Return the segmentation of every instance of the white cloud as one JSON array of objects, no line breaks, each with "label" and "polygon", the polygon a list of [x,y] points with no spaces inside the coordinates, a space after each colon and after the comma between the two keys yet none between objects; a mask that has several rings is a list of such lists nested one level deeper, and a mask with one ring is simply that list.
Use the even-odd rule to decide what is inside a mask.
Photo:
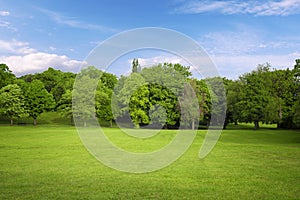
[{"label": "white cloud", "polygon": [[17,76],[29,73],[34,73],[43,71],[50,67],[67,71],[77,71],[83,62],[71,59],[66,56],[62,56],[55,54],[44,53],[40,52],[35,52],[37,53],[32,53],[25,55],[5,56],[1,56],[0,59],[0,63],[4,63],[8,65],[11,71],[12,70]]},{"label": "white cloud", "polygon": [[[139,63],[141,66],[142,67],[150,67],[157,64],[162,63],[172,63],[174,64],[179,63],[187,65],[185,61],[181,58],[177,56],[172,56],[158,55],[160,56],[156,56],[147,58],[138,58]],[[129,63],[133,62],[131,61],[133,60],[128,60]]]},{"label": "white cloud", "polygon": [[210,12],[215,12],[225,14],[253,14],[259,16],[270,16],[274,15],[281,16],[285,16],[295,14],[300,14],[300,0],[282,0],[276,1],[272,0],[266,1],[260,1],[256,0],[248,1],[243,1],[233,0],[227,1],[223,0],[219,1],[214,0],[212,1],[205,1],[189,1],[182,4],[182,5],[175,9],[175,12],[180,13],[185,13],[190,14]]},{"label": "white cloud", "polygon": [[235,56],[221,55],[217,55],[211,56],[211,58],[217,66],[219,71],[220,75],[223,76],[233,79],[236,79],[241,75],[245,73],[250,72],[253,70],[255,70],[258,65],[261,64],[268,62],[273,68],[280,69],[284,69],[288,68],[292,69],[295,63],[295,60],[300,58],[300,52],[294,52],[294,53],[278,55],[241,55]]},{"label": "white cloud", "polygon": [[[23,42],[15,40],[7,41],[0,40],[0,47],[1,45],[0,54],[3,56],[0,56],[0,63],[4,63],[8,65],[10,69],[17,75],[21,75],[29,73],[33,73],[43,71],[50,67],[67,71],[77,71],[83,62],[76,60],[70,58],[64,55],[51,54],[42,52],[39,52],[35,49],[31,48],[27,42]],[[53,47],[49,49],[55,50],[55,48]]]},{"label": "white cloud", "polygon": [[232,32],[234,31],[215,32],[209,33],[203,36],[200,40],[200,44],[203,45],[210,54],[234,54],[232,55],[241,54],[252,53],[256,51],[256,50],[260,48],[264,48],[261,39],[256,34],[251,31],[247,30],[248,31],[244,31]]},{"label": "white cloud", "polygon": [[32,48],[29,47],[29,43],[25,42],[23,42],[15,40],[8,41],[0,40],[0,47],[1,45],[0,53],[3,54],[27,54],[36,52],[36,50]]},{"label": "white cloud", "polygon": [[243,27],[239,31],[233,32],[234,31],[213,32],[205,35],[199,39],[199,44],[202,45],[218,68],[220,75],[233,79],[237,79],[241,75],[256,69],[258,65],[268,62],[273,67],[277,69],[286,68],[293,68],[296,59],[300,58],[299,48],[300,50],[300,37],[286,38],[282,37],[278,38],[271,38],[272,40],[262,34],[260,30],[255,30]]},{"label": "white cloud", "polygon": [[9,16],[10,14],[10,12],[8,11],[0,11],[0,16]]},{"label": "white cloud", "polygon": [[104,26],[93,24],[88,23],[78,20],[74,18],[65,16],[59,13],[49,10],[41,8],[35,8],[38,10],[48,16],[54,21],[59,24],[65,25],[70,27],[89,30],[94,30],[108,32],[116,32],[116,29],[114,29]]},{"label": "white cloud", "polygon": [[52,46],[51,47],[50,45],[49,50],[54,51],[56,50],[56,48]]}]

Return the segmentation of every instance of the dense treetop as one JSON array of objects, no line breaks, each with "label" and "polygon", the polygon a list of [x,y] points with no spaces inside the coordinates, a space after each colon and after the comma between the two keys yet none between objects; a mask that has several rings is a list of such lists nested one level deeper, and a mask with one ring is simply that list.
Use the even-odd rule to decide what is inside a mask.
[{"label": "dense treetop", "polygon": [[[101,71],[94,67],[86,67],[78,74],[57,70],[50,68],[42,73],[30,74],[21,77],[17,77],[11,72],[6,64],[0,64],[0,116],[2,120],[9,119],[13,126],[13,121],[26,117],[33,118],[35,126],[38,116],[42,113],[48,111],[56,112],[73,121],[73,116],[81,119],[84,126],[88,125],[89,119],[94,118],[110,122],[111,127],[115,121],[130,127],[175,128],[182,126],[187,128],[208,127],[212,114],[217,115],[216,122],[222,123],[221,116],[226,114],[224,129],[228,123],[250,122],[254,123],[255,129],[259,128],[259,123],[275,123],[280,128],[300,128],[300,59],[296,60],[296,64],[291,69],[272,70],[269,64],[258,65],[257,70],[241,75],[237,81],[219,77],[199,80],[191,77],[191,73],[188,67],[177,64],[164,63],[142,69],[136,58],[132,63],[132,73],[127,76],[118,77],[113,74]],[[96,89],[90,93],[72,89],[76,79],[76,84],[87,87],[94,85]],[[74,101],[79,102],[72,107]],[[212,111],[212,106],[216,107]]]}]

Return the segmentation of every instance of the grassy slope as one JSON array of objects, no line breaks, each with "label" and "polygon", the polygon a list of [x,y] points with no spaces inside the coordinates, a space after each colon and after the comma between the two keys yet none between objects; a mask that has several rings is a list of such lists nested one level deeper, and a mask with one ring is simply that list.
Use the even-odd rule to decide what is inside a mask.
[{"label": "grassy slope", "polygon": [[[300,171],[300,131],[272,130],[227,130],[223,132],[220,140],[212,152],[204,159],[200,160],[197,155],[206,131],[200,131],[191,147],[184,156],[168,167],[153,173],[143,174],[131,174],[119,172],[104,166],[88,153],[81,143],[74,127],[14,127],[0,126],[0,199],[110,199],[198,199],[202,198],[221,199],[299,199]],[[141,147],[153,148],[162,146],[172,139],[176,131],[165,131],[150,142],[138,145],[140,141],[134,141],[122,136],[118,129],[110,129],[109,137],[122,148],[139,151]]]}]

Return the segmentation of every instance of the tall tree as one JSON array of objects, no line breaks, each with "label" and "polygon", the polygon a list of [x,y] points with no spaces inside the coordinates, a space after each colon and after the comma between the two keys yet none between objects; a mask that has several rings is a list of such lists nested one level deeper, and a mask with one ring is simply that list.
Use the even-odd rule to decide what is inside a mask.
[{"label": "tall tree", "polygon": [[15,76],[6,64],[0,64],[0,88],[1,88],[9,84],[12,84],[14,82],[15,78]]},{"label": "tall tree", "polygon": [[297,59],[296,61],[296,65],[295,63],[293,71],[294,79],[294,88],[293,92],[294,96],[294,104],[292,109],[293,115],[293,119],[294,125],[296,128],[300,128],[300,59]]},{"label": "tall tree", "polygon": [[75,82],[73,91],[72,95],[72,99],[73,105],[72,103],[73,114],[75,121],[75,122],[79,122],[83,124],[84,127],[86,127],[87,123],[90,119],[94,119],[96,117],[95,104],[95,91],[97,86],[98,78],[96,77],[91,78],[88,74],[84,72],[78,76],[77,77]]},{"label": "tall tree", "polygon": [[113,120],[114,118],[111,107],[111,100],[112,90],[105,90],[101,89],[103,90],[97,90],[95,96],[95,102],[96,116],[99,118],[110,122],[110,127],[112,127]]},{"label": "tall tree", "polygon": [[245,122],[254,122],[254,128],[257,129],[259,128],[259,122],[268,122],[272,121],[269,116],[276,116],[276,110],[274,110],[274,100],[270,92],[269,86],[270,84],[270,80],[268,75],[269,71],[269,64],[265,65],[259,65],[257,69],[240,77],[243,87],[241,95],[241,101],[239,105],[242,107],[241,116],[241,120]]},{"label": "tall tree", "polygon": [[132,73],[136,73],[141,71],[141,68],[139,64],[138,59],[134,58],[132,62]]},{"label": "tall tree", "polygon": [[34,119],[34,125],[37,125],[37,117],[42,113],[46,111],[49,111],[54,108],[55,104],[52,94],[49,93],[45,88],[42,82],[38,80],[34,80],[30,83],[27,84],[29,84],[26,91],[25,92],[25,97],[26,101],[25,101],[28,112],[30,117]]},{"label": "tall tree", "polygon": [[288,69],[284,70],[275,70],[271,72],[268,73],[268,76],[266,76],[266,79],[270,79],[269,83],[270,91],[270,98],[272,101],[268,104],[269,108],[274,110],[274,112],[268,112],[270,115],[270,113],[274,115],[275,116],[269,116],[269,118],[273,123],[277,123],[278,128],[283,128],[283,127],[287,128],[292,126],[292,121],[291,117],[288,116],[291,115],[291,114],[294,97],[293,91],[294,79],[292,71]]},{"label": "tall tree", "polygon": [[70,119],[70,122],[72,126],[73,124],[73,118],[72,101],[72,92],[69,90],[67,90],[62,96],[60,100],[57,104],[57,110],[62,116]]},{"label": "tall tree", "polygon": [[0,89],[0,114],[10,119],[10,124],[12,125],[14,124],[13,120],[21,117],[25,117],[27,114],[25,107],[24,97],[20,87],[16,84],[10,84]]},{"label": "tall tree", "polygon": [[181,119],[184,121],[181,123],[184,123],[188,125],[188,128],[190,125],[193,131],[195,128],[195,122],[197,122],[196,124],[196,128],[198,128],[197,126],[198,124],[200,112],[199,107],[198,100],[195,93],[193,88],[191,87],[189,83],[186,83],[184,87],[184,90],[180,98],[180,105]]},{"label": "tall tree", "polygon": [[240,120],[240,114],[242,110],[241,106],[240,105],[242,95],[242,90],[243,90],[241,81],[239,80],[231,81],[233,80],[225,80],[226,94],[227,107],[225,124],[224,128],[226,128],[226,125],[231,122],[237,125],[239,120]]},{"label": "tall tree", "polygon": [[[129,106],[130,100],[135,91],[139,89],[141,86],[145,84],[145,80],[140,73],[133,73],[128,77],[121,77],[121,78],[114,91],[112,108],[113,114],[117,119],[121,120],[121,119],[125,122],[126,120],[126,124],[131,123],[128,119],[130,117],[130,113]],[[136,124],[134,125],[137,127],[140,125]],[[133,112],[133,110],[130,111]]]}]

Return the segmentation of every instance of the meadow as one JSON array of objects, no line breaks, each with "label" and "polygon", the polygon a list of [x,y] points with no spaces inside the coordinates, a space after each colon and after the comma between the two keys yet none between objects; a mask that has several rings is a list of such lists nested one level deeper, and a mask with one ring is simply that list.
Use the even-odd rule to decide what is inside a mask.
[{"label": "meadow", "polygon": [[[236,128],[230,126],[228,130],[224,130],[217,144],[211,153],[205,159],[199,159],[198,155],[206,130],[199,130],[194,142],[186,153],[179,159],[169,166],[155,172],[140,174],[135,174],[120,172],[105,166],[95,159],[84,147],[80,140],[75,128],[70,126],[52,126],[42,125],[35,127],[30,125],[13,127],[0,125],[0,199],[296,199],[300,197],[300,132],[291,130],[277,130],[270,128],[264,128],[255,131],[246,127]],[[173,130],[164,130],[159,134],[145,142],[124,136],[118,128],[107,128],[108,136],[114,143],[122,148],[132,151],[154,150],[160,148],[169,142],[177,132]]]}]

